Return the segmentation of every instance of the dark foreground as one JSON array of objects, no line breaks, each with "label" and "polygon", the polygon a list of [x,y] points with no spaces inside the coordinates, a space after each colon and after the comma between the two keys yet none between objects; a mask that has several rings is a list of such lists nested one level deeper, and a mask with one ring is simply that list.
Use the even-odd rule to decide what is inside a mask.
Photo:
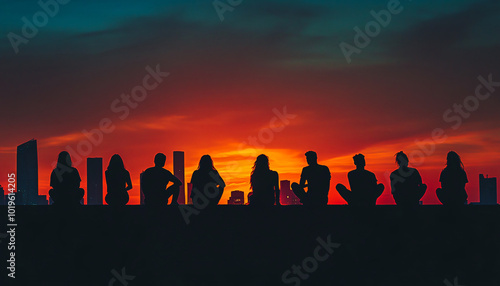
[{"label": "dark foreground", "polygon": [[[378,206],[372,209],[355,209],[344,206],[329,206],[324,209],[311,210],[296,206],[280,207],[264,210],[252,209],[246,206],[220,206],[211,211],[205,210],[190,217],[191,222],[187,225],[178,208],[170,207],[155,211],[132,205],[118,210],[107,206],[82,206],[70,212],[64,212],[52,206],[17,206],[16,211],[16,279],[6,278],[7,238],[2,238],[2,279],[20,285],[130,285],[327,285],[393,285],[488,286],[500,285],[500,206],[469,206],[454,211],[440,206],[425,206],[413,211],[406,211],[393,206]],[[0,212],[6,218],[8,209],[2,205]],[[301,266],[300,272],[293,273],[292,265]],[[5,233],[3,223],[0,232]]]}]

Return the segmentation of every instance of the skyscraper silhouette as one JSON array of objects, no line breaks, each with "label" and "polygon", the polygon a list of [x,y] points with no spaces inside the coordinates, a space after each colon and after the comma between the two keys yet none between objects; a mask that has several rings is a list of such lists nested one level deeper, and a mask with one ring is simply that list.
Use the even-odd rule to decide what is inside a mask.
[{"label": "skyscraper silhouette", "polygon": [[231,192],[231,195],[228,201],[228,205],[244,205],[244,192],[242,191],[236,190]]},{"label": "skyscraper silhouette", "polygon": [[490,178],[486,177],[486,179],[483,174],[479,174],[480,196],[480,204],[483,205],[496,205],[497,203],[497,179],[495,178]]},{"label": "skyscraper silhouette", "polygon": [[0,205],[5,205],[6,203],[5,199],[4,190],[2,186],[0,184]]},{"label": "skyscraper silhouette", "polygon": [[103,158],[87,158],[87,205],[102,205],[103,203]]},{"label": "skyscraper silhouette", "polygon": [[144,172],[143,170],[140,174],[140,205],[144,205],[144,202],[145,198],[143,192],[143,184],[142,180]]},{"label": "skyscraper silhouette", "polygon": [[17,147],[17,189],[16,200],[17,204],[32,205],[38,205],[38,166],[37,145],[37,141],[33,139],[22,144]]},{"label": "skyscraper silhouette", "polygon": [[180,205],[182,205],[186,204],[186,197],[185,192],[186,194],[185,185],[185,181],[184,160],[184,152],[182,151],[174,151],[173,154],[173,162],[174,176],[178,178],[182,183],[179,194],[178,200],[177,200]]},{"label": "skyscraper silhouette", "polygon": [[300,205],[300,201],[296,195],[295,195],[291,189],[289,180],[284,180],[280,181],[280,201],[282,205]]},{"label": "skyscraper silhouette", "polygon": [[192,200],[191,195],[193,186],[192,183],[187,183],[187,192],[188,204],[192,204]]}]

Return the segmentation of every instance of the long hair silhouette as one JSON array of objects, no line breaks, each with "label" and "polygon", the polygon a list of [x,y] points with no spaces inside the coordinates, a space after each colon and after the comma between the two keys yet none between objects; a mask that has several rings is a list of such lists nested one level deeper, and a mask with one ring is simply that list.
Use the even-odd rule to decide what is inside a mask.
[{"label": "long hair silhouette", "polygon": [[67,151],[63,151],[59,153],[57,163],[57,167],[60,168],[68,167],[72,167],[72,164],[70,155]]},{"label": "long hair silhouette", "polygon": [[464,170],[464,165],[461,160],[461,157],[454,151],[450,151],[447,155],[447,164],[446,162],[447,167],[453,168],[460,169]]},{"label": "long hair silhouette", "polygon": [[253,189],[254,185],[255,185],[257,176],[261,174],[270,170],[269,163],[269,159],[266,155],[262,154],[257,157],[257,158],[252,169],[250,181],[250,189]]},{"label": "long hair silhouette", "polygon": [[114,171],[121,171],[125,170],[124,162],[123,161],[120,155],[116,154],[114,154],[111,158],[108,165],[107,170]]},{"label": "long hair silhouette", "polygon": [[210,155],[203,155],[200,160],[199,163],[197,170],[205,171],[209,171],[216,170],[214,166],[212,158],[211,159]]}]

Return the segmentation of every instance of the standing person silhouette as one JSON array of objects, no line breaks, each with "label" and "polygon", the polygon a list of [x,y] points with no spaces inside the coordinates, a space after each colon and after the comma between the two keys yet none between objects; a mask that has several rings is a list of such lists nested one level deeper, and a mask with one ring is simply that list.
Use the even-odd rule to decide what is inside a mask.
[{"label": "standing person silhouette", "polygon": [[122,206],[127,204],[129,200],[128,190],[132,189],[132,184],[130,174],[125,168],[122,158],[118,154],[114,154],[111,158],[109,164],[105,173],[106,182],[107,186],[107,195],[105,196],[105,200],[108,205],[115,206]]},{"label": "standing person silhouette", "polygon": [[391,173],[390,177],[391,183],[391,192],[397,205],[406,206],[418,206],[420,201],[427,189],[427,185],[422,183],[422,179],[417,169],[409,167],[408,168],[409,160],[406,154],[402,150],[395,155],[397,164],[399,165],[399,168]]},{"label": "standing person silhouette", "polygon": [[196,192],[199,192],[203,194],[207,193],[209,196],[204,195],[207,197],[212,197],[211,194],[215,192],[214,197],[210,199],[209,207],[212,207],[218,205],[223,193],[225,187],[225,183],[215,168],[213,164],[212,158],[208,155],[203,155],[199,162],[198,169],[194,171],[192,175],[191,182],[193,188],[191,194],[192,201],[195,199]]},{"label": "standing person silhouette", "polygon": [[[155,206],[163,206],[168,204],[168,200],[172,195],[172,200],[171,205],[178,205],[177,199],[179,195],[180,189],[182,182],[169,171],[163,168],[165,166],[166,156],[162,153],[157,153],[154,159],[155,166],[144,171],[142,179],[142,188],[146,205]],[[174,184],[167,188],[167,185],[172,182]]]},{"label": "standing person silhouette", "polygon": [[468,181],[464,166],[459,155],[455,151],[450,151],[447,155],[447,165],[442,171],[440,175],[441,188],[436,189],[436,194],[438,198],[443,205],[456,206],[462,205],[466,204],[468,196],[466,191],[465,186]]},{"label": "standing person silhouette", "polygon": [[72,166],[71,158],[69,152],[63,151],[58,156],[57,164],[50,176],[50,185],[53,189],[49,190],[49,195],[52,199],[55,205],[80,205],[80,202],[84,195],[84,190],[80,186],[81,179],[78,170]]},{"label": "standing person silhouette", "polygon": [[341,196],[349,205],[364,206],[372,206],[376,205],[376,201],[383,192],[384,188],[384,184],[377,184],[377,180],[375,175],[372,172],[365,170],[366,163],[364,155],[360,154],[356,154],[353,158],[356,169],[349,172],[348,175],[348,179],[351,189],[351,191],[341,184],[337,184],[336,188]]},{"label": "standing person silhouette", "polygon": [[[301,174],[300,183],[292,183],[291,187],[293,191],[303,205],[314,206],[322,206],[328,204],[328,195],[330,187],[331,174],[328,167],[323,165],[319,165],[317,161],[317,154],[313,151],[309,151],[305,153],[308,166],[304,167]],[[308,189],[307,193],[304,191],[306,186]]]},{"label": "standing person silhouette", "polygon": [[266,155],[262,154],[257,157],[252,170],[250,181],[251,189],[253,193],[250,197],[249,196],[250,200],[249,204],[253,206],[271,206],[275,204],[280,206],[279,174],[276,171],[270,170],[269,159]]}]

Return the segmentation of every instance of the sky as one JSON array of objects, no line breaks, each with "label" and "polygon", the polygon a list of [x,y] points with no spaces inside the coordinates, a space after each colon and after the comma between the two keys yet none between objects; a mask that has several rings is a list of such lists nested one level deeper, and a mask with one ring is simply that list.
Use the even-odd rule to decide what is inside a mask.
[{"label": "sky", "polygon": [[39,194],[48,194],[50,173],[59,151],[68,150],[82,178],[82,187],[86,189],[86,157],[102,157],[106,168],[112,154],[120,154],[132,176],[133,189],[129,191],[131,204],[139,203],[139,173],[152,165],[154,155],[160,151],[167,155],[167,169],[172,171],[173,151],[185,151],[187,183],[203,154],[210,154],[227,185],[221,203],[226,203],[232,190],[249,191],[249,175],[256,156],[263,153],[269,156],[271,168],[279,172],[281,180],[299,181],[301,169],[306,165],[304,153],[309,150],[317,151],[320,164],[328,165],[332,174],[329,204],[345,204],[333,187],[338,183],[347,184],[347,172],[354,168],[352,155],[364,153],[368,167],[386,187],[377,204],[393,204],[387,173],[397,168],[394,154],[403,149],[410,157],[410,165],[418,169],[429,188],[423,199],[425,205],[439,203],[435,193],[448,151],[453,150],[461,154],[470,183],[466,186],[470,202],[479,201],[479,174],[500,177],[500,89],[500,39],[496,33],[500,27],[500,3],[496,1],[354,1],[167,1],[118,1],[104,0],[44,2],[49,6],[43,7],[36,1],[2,1],[4,8],[0,12],[0,84],[1,88],[0,185],[7,186],[7,173],[16,172],[15,147],[33,138],[38,140],[39,172]]}]

